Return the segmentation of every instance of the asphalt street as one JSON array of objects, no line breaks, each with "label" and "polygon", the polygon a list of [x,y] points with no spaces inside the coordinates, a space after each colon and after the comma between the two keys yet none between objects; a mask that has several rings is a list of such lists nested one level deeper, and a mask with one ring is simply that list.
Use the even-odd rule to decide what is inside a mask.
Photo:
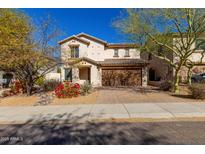
[{"label": "asphalt street", "polygon": [[66,123],[53,120],[51,121],[42,121],[41,123],[35,124],[28,122],[24,124],[18,124],[14,125],[2,124],[0,126],[0,144],[50,144],[54,145],[59,144],[81,144],[85,145],[94,144],[105,144],[103,145],[112,144],[120,144],[124,145],[128,144],[141,145],[147,144],[156,145],[163,144],[161,145],[174,144],[205,144],[205,122],[202,121],[200,122],[148,122],[90,122],[80,123],[76,122]]}]

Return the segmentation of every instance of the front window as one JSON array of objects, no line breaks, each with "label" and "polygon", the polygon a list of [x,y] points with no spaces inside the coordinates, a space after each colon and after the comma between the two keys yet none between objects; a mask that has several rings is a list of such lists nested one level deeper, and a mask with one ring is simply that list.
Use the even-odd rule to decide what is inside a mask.
[{"label": "front window", "polygon": [[66,68],[64,69],[65,73],[65,80],[68,81],[72,81],[72,69],[70,68]]},{"label": "front window", "polygon": [[71,58],[79,58],[79,47],[77,46],[72,46],[70,47],[71,51]]},{"label": "front window", "polygon": [[115,49],[114,52],[114,57],[119,57],[118,53],[118,49]]},{"label": "front window", "polygon": [[129,49],[126,49],[125,52],[125,57],[129,57],[130,56],[129,53]]},{"label": "front window", "polygon": [[203,39],[197,39],[196,42],[196,50],[205,50],[205,40]]}]

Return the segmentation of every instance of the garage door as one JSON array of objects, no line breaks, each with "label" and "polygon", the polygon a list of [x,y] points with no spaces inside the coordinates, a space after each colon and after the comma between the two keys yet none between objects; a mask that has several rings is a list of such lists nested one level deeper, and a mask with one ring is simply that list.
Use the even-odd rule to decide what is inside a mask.
[{"label": "garage door", "polygon": [[116,86],[114,87],[121,86],[141,86],[142,82],[142,72],[141,68],[136,68],[134,69],[102,69],[102,85],[105,86]]}]

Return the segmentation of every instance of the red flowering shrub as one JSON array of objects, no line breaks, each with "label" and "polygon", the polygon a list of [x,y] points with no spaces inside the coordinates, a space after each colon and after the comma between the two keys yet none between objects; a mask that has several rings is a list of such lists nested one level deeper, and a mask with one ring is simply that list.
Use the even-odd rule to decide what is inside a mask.
[{"label": "red flowering shrub", "polygon": [[59,84],[55,90],[55,95],[59,98],[68,98],[75,97],[79,96],[80,92],[80,85],[78,83],[72,84],[71,82],[67,81],[63,83],[60,84],[60,86]]},{"label": "red flowering shrub", "polygon": [[11,85],[11,92],[15,94],[22,93],[23,93],[24,87],[22,83],[23,82],[18,81],[20,80],[16,80],[12,82]]}]

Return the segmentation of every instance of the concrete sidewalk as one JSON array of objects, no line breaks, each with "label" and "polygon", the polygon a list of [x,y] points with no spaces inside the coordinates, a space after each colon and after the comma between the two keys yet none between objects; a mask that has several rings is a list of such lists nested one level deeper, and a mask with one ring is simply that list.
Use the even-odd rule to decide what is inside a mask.
[{"label": "concrete sidewalk", "polygon": [[23,123],[29,121],[37,121],[54,119],[61,120],[68,120],[72,121],[73,119],[83,121],[91,120],[95,119],[124,118],[128,119],[131,118],[159,118],[161,119],[178,118],[205,117],[205,103],[185,103],[143,103],[121,104],[99,104],[77,105],[66,105],[34,106],[27,106],[9,107],[11,106],[5,107],[0,107],[0,123]]}]

